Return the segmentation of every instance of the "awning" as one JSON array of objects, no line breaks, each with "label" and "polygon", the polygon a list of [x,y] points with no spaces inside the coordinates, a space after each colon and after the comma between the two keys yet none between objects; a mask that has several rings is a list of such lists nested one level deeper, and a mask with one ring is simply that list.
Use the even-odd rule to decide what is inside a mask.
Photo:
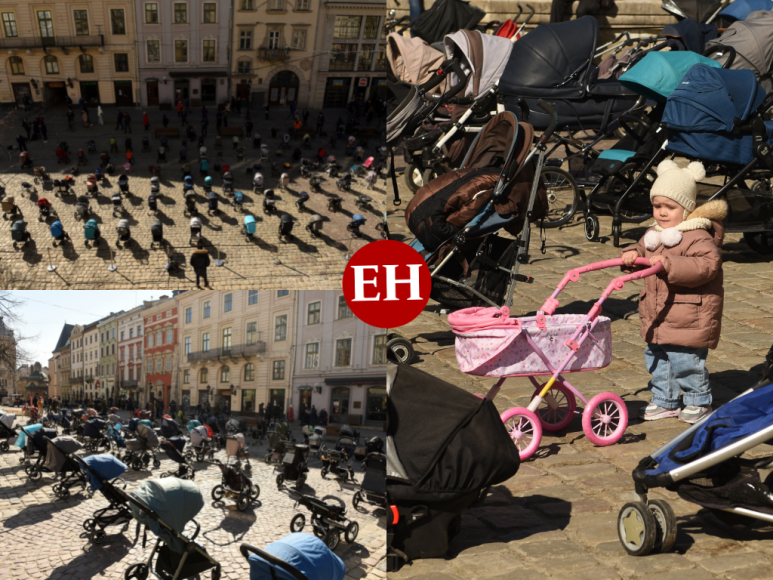
[{"label": "awning", "polygon": [[365,386],[382,385],[386,385],[386,376],[373,376],[369,377],[357,377],[335,378],[325,378],[325,384],[329,386],[339,386],[360,385]]},{"label": "awning", "polygon": [[207,72],[197,71],[172,71],[168,74],[172,78],[189,78],[212,77],[219,77],[223,78],[228,76],[226,71],[211,71]]}]

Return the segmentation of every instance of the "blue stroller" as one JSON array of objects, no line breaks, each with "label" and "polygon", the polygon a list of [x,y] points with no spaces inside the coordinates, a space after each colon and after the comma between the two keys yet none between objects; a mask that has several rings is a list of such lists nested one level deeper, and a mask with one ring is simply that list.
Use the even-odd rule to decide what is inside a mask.
[{"label": "blue stroller", "polygon": [[183,189],[183,194],[190,190],[194,190],[194,185],[192,176],[189,175],[184,178]]},{"label": "blue stroller", "polygon": [[84,229],[85,243],[88,248],[90,242],[94,242],[98,244],[100,237],[100,231],[97,223],[95,219],[91,219],[85,224]]},{"label": "blue stroller", "polygon": [[204,180],[204,188],[205,192],[207,192],[211,191],[213,183],[213,180],[211,176],[207,176]]},{"label": "blue stroller", "polygon": [[773,384],[758,384],[724,405],[641,461],[633,472],[635,488],[640,501],[625,504],[618,515],[618,536],[626,551],[633,556],[643,556],[651,552],[667,552],[673,548],[677,534],[676,517],[667,501],[648,498],[648,490],[655,488],[667,488],[678,493],[681,499],[709,509],[720,519],[732,526],[745,516],[769,522],[773,521],[773,503],[769,489],[773,479],[770,474],[763,483],[757,470],[769,468],[771,457],[750,459],[740,457],[744,452],[769,441],[773,434]]},{"label": "blue stroller", "polygon": [[241,211],[243,209],[244,199],[244,195],[242,191],[238,191],[234,192],[234,206]]},{"label": "blue stroller", "polygon": [[120,477],[125,473],[127,466],[109,453],[84,457],[77,455],[72,455],[73,460],[77,461],[88,480],[91,492],[99,491],[102,496],[110,502],[108,506],[94,511],[91,518],[87,518],[82,525],[93,543],[100,544],[106,540],[105,528],[112,526],[124,526],[125,531],[133,518],[128,507],[127,495],[118,484],[125,488],[127,483]]},{"label": "blue stroller", "polygon": [[366,222],[365,218],[360,214],[354,214],[351,220],[346,228],[352,235],[352,237],[361,237],[360,227],[362,227]]},{"label": "blue stroller", "polygon": [[243,232],[246,237],[248,241],[251,241],[256,232],[256,222],[254,216],[250,215],[246,215],[244,218]]},{"label": "blue stroller", "polygon": [[50,233],[54,240],[52,243],[55,248],[57,246],[57,242],[62,243],[69,237],[65,231],[61,222],[59,221],[54,221],[50,227]]},{"label": "blue stroller", "polygon": [[240,551],[250,564],[250,580],[260,580],[266,578],[275,578],[279,580],[343,580],[345,573],[345,566],[341,559],[326,546],[325,542],[311,534],[298,532],[290,534],[268,545],[264,550],[245,543],[241,544]]}]

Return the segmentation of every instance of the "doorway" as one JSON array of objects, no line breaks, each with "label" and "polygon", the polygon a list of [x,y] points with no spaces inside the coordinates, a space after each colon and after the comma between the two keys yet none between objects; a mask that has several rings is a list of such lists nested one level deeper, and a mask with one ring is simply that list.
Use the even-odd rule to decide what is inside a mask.
[{"label": "doorway", "polygon": [[345,424],[348,420],[348,416],[350,395],[350,388],[346,387],[335,387],[331,390],[330,419],[331,423]]},{"label": "doorway", "polygon": [[44,85],[44,95],[47,106],[66,104],[67,94],[66,87],[64,82],[49,82]]},{"label": "doorway", "polygon": [[328,78],[325,90],[324,101],[323,107],[328,108],[345,108],[347,104],[348,100],[349,91],[352,79],[350,78]]},{"label": "doorway", "polygon": [[284,106],[296,100],[299,84],[299,80],[296,74],[291,71],[281,71],[273,76],[270,82],[269,89],[269,105],[272,106],[276,105],[280,106]]},{"label": "doorway", "polygon": [[249,107],[250,90],[250,86],[247,82],[243,82],[236,85],[236,99],[244,99]]},{"label": "doorway", "polygon": [[115,104],[121,106],[130,106],[133,104],[132,89],[132,81],[114,81],[115,97]]},{"label": "doorway", "polygon": [[198,393],[198,402],[202,407],[202,408],[206,407],[206,406],[208,402],[208,391],[206,390],[199,390]]},{"label": "doorway", "polygon": [[365,425],[375,425],[383,427],[385,425],[387,413],[387,392],[386,387],[370,387],[367,391]]},{"label": "doorway", "polygon": [[216,98],[217,88],[216,79],[212,78],[204,78],[201,82],[201,99],[203,103],[212,104],[216,103]]},{"label": "doorway", "polygon": [[[353,93],[353,97],[361,97],[363,102],[367,101],[367,96],[371,80],[369,77],[365,86],[360,86],[359,79],[357,85],[354,89]],[[362,78],[367,78],[366,76]]]},{"label": "doorway", "polygon": [[158,81],[149,81],[146,86],[147,98],[147,102],[148,106],[157,106],[159,103],[159,96]]},{"label": "doorway", "polygon": [[81,99],[82,97],[87,104],[98,104],[100,101],[98,81],[81,81],[80,85]]},{"label": "doorway", "polygon": [[305,410],[303,409],[310,410],[312,402],[312,390],[309,388],[299,390],[299,403],[297,409],[298,417],[302,419],[301,413]]},{"label": "doorway", "polygon": [[273,408],[275,406],[279,408],[280,416],[284,416],[285,389],[270,389],[269,405]]},{"label": "doorway", "polygon": [[226,412],[226,408],[230,413],[231,407],[231,390],[222,390],[216,392],[215,397],[215,407],[219,407],[221,412]]},{"label": "doorway", "polygon": [[190,84],[188,79],[183,79],[179,80],[175,80],[174,86],[175,90],[175,103],[172,104],[175,105],[177,101],[182,100],[184,103],[189,97],[189,84]]},{"label": "doorway", "polygon": [[21,105],[23,101],[22,100],[25,94],[29,99],[32,104],[32,97],[29,83],[14,83],[12,84],[15,102],[19,105]]}]

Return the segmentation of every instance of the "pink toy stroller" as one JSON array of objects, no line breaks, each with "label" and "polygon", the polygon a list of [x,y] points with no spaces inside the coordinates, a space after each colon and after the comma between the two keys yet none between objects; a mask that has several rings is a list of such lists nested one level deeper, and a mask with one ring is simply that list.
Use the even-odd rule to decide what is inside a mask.
[{"label": "pink toy stroller", "polygon": [[[610,392],[597,394],[589,401],[563,377],[562,373],[596,370],[610,365],[612,352],[610,319],[599,315],[604,301],[613,291],[622,289],[625,283],[656,274],[662,270],[662,263],[651,267],[647,258],[638,258],[635,264],[646,269],[615,278],[607,287],[587,315],[553,315],[559,304],[557,296],[570,281],[578,281],[582,273],[623,265],[621,259],[612,259],[573,269],[566,274],[551,297],[547,299],[535,317],[509,318],[509,308],[469,308],[450,314],[448,319],[456,336],[456,354],[460,369],[467,374],[500,378],[485,396],[491,400],[495,397],[507,377],[529,377],[536,389],[528,408],[512,408],[502,413],[501,417],[523,460],[533,455],[539,446],[543,431],[560,431],[568,426],[576,413],[577,397],[583,402],[582,427],[588,439],[597,446],[606,446],[618,442],[627,427],[628,417],[626,405],[618,395]],[[535,377],[551,375],[546,384],[541,384]]]}]

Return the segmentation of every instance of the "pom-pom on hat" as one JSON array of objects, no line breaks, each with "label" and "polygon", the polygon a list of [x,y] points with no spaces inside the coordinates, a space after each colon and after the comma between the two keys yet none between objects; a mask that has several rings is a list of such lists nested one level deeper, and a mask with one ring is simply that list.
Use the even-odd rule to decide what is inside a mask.
[{"label": "pom-pom on hat", "polygon": [[658,176],[653,185],[650,192],[650,201],[656,196],[666,197],[682,205],[688,212],[692,212],[696,206],[697,189],[696,183],[705,177],[705,170],[701,162],[691,162],[687,168],[681,168],[672,160],[668,159],[661,162],[657,168]]}]

